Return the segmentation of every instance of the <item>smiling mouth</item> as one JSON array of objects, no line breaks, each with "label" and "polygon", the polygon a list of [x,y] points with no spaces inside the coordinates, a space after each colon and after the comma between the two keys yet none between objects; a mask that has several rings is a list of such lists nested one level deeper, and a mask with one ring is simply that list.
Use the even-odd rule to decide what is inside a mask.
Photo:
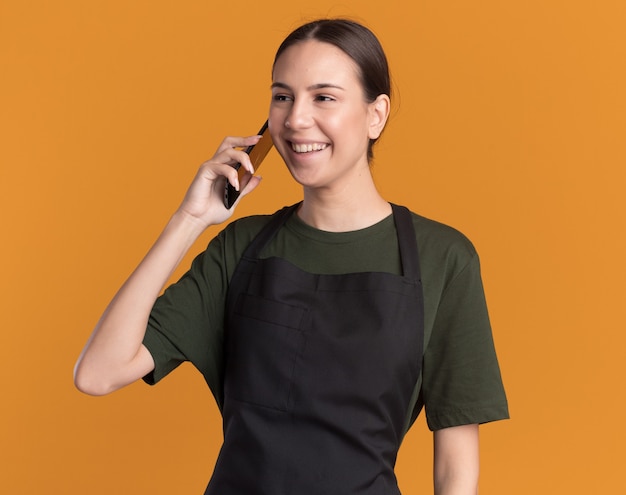
[{"label": "smiling mouth", "polygon": [[327,143],[319,143],[299,144],[291,142],[291,146],[292,150],[297,153],[307,153],[324,150],[328,145]]}]

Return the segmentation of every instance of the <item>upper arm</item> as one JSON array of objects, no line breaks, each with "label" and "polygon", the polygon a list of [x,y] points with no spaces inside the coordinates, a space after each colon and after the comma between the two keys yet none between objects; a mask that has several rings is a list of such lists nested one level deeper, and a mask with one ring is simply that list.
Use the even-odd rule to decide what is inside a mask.
[{"label": "upper arm", "polygon": [[434,481],[436,494],[476,494],[477,490],[479,470],[479,426],[475,424],[464,425],[441,429],[434,432]]},{"label": "upper arm", "polygon": [[155,362],[151,354],[143,343],[140,347],[132,366],[129,371],[128,381],[121,386],[123,386],[133,382],[142,378],[155,369]]}]

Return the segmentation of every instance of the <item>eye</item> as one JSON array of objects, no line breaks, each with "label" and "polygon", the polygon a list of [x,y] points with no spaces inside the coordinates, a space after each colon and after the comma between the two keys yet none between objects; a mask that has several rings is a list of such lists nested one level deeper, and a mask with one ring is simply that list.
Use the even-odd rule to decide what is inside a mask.
[{"label": "eye", "polygon": [[278,93],[274,95],[273,96],[273,100],[279,102],[291,101],[292,99],[292,97],[286,94],[282,94]]},{"label": "eye", "polygon": [[326,102],[330,102],[335,101],[335,98],[331,97],[333,96],[325,95],[316,95],[315,100],[317,101]]}]

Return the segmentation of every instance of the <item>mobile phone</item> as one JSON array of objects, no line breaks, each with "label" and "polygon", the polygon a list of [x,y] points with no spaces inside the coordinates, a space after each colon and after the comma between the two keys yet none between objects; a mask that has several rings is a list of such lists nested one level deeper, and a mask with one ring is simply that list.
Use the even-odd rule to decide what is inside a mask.
[{"label": "mobile phone", "polygon": [[[249,146],[245,151],[249,156],[255,172],[257,171],[261,163],[274,144],[273,143],[268,127],[268,122],[266,121],[258,132],[262,137],[256,145]],[[227,180],[226,182],[224,193],[224,204],[227,209],[230,209],[241,193],[235,189]],[[247,170],[239,163],[235,164],[235,168],[238,172],[239,179],[241,188],[241,180]]]}]

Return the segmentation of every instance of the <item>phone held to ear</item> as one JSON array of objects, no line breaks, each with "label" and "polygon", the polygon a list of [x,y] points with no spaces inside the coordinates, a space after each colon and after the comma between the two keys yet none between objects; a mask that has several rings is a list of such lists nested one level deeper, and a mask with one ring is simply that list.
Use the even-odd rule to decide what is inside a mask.
[{"label": "phone held to ear", "polygon": [[[245,151],[249,156],[255,172],[257,171],[261,163],[274,144],[273,143],[268,127],[267,120],[257,134],[263,136],[256,145],[249,146]],[[224,204],[227,209],[230,209],[241,193],[236,190],[227,180],[224,192]],[[244,167],[242,167],[240,163],[236,163],[235,168],[238,172],[239,180],[241,186],[241,181],[246,171]]]}]

